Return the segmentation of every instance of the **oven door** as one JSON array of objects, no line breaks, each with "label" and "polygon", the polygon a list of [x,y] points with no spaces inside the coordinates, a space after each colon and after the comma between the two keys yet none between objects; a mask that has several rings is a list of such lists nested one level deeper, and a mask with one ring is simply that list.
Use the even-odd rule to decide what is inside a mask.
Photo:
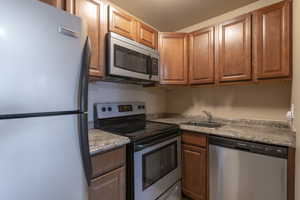
[{"label": "oven door", "polygon": [[181,153],[180,137],[176,137],[174,138],[155,145],[148,147],[140,151],[134,153],[134,174],[135,200],[153,200],[158,198],[166,192],[175,184],[181,179]]},{"label": "oven door", "polygon": [[109,33],[109,55],[108,74],[114,76],[123,77],[153,81],[158,81],[159,79],[158,75],[159,57],[157,52],[136,42],[132,41],[128,39],[113,33]]}]

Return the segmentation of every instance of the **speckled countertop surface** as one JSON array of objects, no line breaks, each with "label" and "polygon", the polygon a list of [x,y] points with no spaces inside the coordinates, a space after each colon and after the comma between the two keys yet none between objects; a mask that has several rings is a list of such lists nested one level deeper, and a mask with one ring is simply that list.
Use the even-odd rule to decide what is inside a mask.
[{"label": "speckled countertop surface", "polygon": [[295,147],[296,137],[296,133],[290,129],[287,123],[278,121],[254,120],[248,120],[244,119],[238,120],[231,120],[217,119],[213,121],[221,122],[224,126],[217,128],[208,128],[182,124],[191,121],[199,121],[203,120],[203,117],[171,117],[169,118],[164,118],[152,119],[151,121],[174,124],[180,125],[181,130],[203,133],[217,136],[221,136],[240,139],[255,142],[262,142],[262,143],[278,145],[291,147]]},{"label": "speckled countertop surface", "polygon": [[90,129],[89,132],[89,140],[90,154],[93,155],[99,153],[116,148],[126,144],[130,142],[129,138],[106,132],[101,130],[95,129]]}]

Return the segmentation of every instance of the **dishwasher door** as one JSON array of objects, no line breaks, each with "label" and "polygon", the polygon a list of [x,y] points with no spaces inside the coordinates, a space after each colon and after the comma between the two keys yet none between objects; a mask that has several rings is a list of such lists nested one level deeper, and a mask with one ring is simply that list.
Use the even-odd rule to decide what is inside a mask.
[{"label": "dishwasher door", "polygon": [[209,199],[212,200],[287,200],[287,159],[259,154],[217,145],[209,145],[209,155],[210,195]]}]

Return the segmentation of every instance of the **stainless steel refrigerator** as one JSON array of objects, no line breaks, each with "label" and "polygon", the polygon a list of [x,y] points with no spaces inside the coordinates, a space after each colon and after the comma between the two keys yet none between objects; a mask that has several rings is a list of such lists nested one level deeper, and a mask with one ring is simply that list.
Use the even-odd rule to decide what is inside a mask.
[{"label": "stainless steel refrigerator", "polygon": [[87,200],[87,188],[90,178],[90,166],[87,127],[87,70],[90,58],[89,47],[84,26],[80,18],[34,0],[9,0],[1,1],[0,12],[0,200]]}]

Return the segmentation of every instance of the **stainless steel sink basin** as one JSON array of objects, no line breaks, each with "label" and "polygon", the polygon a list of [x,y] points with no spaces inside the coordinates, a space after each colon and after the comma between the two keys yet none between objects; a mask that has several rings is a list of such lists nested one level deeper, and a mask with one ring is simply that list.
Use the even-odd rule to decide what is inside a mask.
[{"label": "stainless steel sink basin", "polygon": [[189,121],[191,122],[182,123],[185,125],[197,126],[201,127],[212,128],[218,128],[223,126],[224,124],[218,122],[202,121]]}]

